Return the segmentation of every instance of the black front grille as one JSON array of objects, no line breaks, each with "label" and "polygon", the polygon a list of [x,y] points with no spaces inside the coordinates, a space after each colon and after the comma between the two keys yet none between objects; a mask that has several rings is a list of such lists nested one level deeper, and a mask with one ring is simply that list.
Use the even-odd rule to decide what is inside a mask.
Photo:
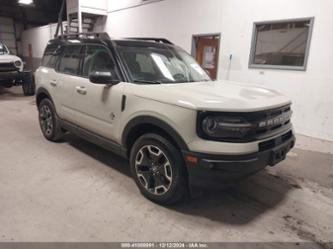
[{"label": "black front grille", "polygon": [[292,113],[290,105],[278,108],[252,113],[247,114],[246,120],[254,125],[255,128],[247,134],[249,139],[249,140],[253,140],[251,141],[264,139],[284,132],[291,128],[291,115]]},{"label": "black front grille", "polygon": [[[261,140],[281,134],[290,130],[292,126],[291,121],[291,115],[292,113],[290,105],[287,105],[282,107],[262,111],[241,113],[239,112],[199,112],[197,119],[197,132],[200,137],[206,139],[215,141],[230,142],[240,143],[256,141]],[[251,126],[242,136],[223,138],[211,137],[204,133],[201,126],[203,119],[208,116],[216,117],[237,118],[241,118],[245,124],[250,124]]]},{"label": "black front grille", "polygon": [[14,64],[15,63],[0,63],[0,72],[6,72],[13,71],[17,71],[17,69]]},{"label": "black front grille", "polygon": [[[255,121],[258,125],[255,132],[257,136],[265,136],[265,135],[287,126],[289,123],[290,125],[290,120],[292,112],[290,106],[280,108],[266,111],[259,115],[257,120]],[[261,128],[260,124],[264,124]]]}]

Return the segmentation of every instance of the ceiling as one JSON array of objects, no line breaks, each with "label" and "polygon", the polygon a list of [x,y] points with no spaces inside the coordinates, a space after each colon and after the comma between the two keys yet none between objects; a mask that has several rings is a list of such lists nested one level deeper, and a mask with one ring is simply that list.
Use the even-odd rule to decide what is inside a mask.
[{"label": "ceiling", "polygon": [[[23,23],[25,27],[32,26],[40,26],[48,24],[57,22],[58,18],[58,12],[60,11],[62,0],[34,0],[34,6],[23,6],[19,5],[17,0],[0,0],[0,16],[13,17],[15,20]],[[64,12],[64,19],[66,18],[66,14]]]}]

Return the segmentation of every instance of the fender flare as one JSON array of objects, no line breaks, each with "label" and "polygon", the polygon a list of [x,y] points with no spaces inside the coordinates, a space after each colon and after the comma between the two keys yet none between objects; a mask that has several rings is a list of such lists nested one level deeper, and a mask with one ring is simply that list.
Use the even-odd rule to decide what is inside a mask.
[{"label": "fender flare", "polygon": [[52,98],[48,91],[48,90],[43,87],[42,87],[38,88],[38,89],[36,93],[36,103],[38,107],[38,100],[40,95],[43,94],[44,94],[53,102]]},{"label": "fender flare", "polygon": [[140,117],[136,117],[129,121],[125,128],[124,128],[121,140],[124,147],[127,147],[126,142],[131,131],[136,127],[140,125],[152,125],[157,127],[162,130],[172,138],[180,149],[188,151],[188,147],[186,143],[176,130],[173,128],[168,124],[166,122],[154,117],[150,116],[138,116]]}]

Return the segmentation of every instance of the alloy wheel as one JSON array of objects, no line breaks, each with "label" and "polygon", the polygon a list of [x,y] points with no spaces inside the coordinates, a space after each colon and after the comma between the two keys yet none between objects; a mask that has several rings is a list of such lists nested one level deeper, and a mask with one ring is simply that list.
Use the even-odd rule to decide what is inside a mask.
[{"label": "alloy wheel", "polygon": [[165,194],[169,190],[172,183],[173,179],[172,169],[170,161],[165,153],[161,149],[156,146],[152,145],[143,146],[137,153],[135,160],[135,166],[136,174],[138,178],[140,183],[146,190],[155,195],[161,195]]},{"label": "alloy wheel", "polygon": [[52,134],[53,128],[53,118],[51,110],[49,106],[45,105],[43,105],[40,109],[40,114],[39,114],[41,126],[44,133],[48,136],[49,136]]}]

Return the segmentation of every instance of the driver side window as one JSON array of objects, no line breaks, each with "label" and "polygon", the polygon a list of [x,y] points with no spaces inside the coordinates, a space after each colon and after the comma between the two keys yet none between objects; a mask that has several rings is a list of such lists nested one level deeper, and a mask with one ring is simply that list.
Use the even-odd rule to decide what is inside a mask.
[{"label": "driver side window", "polygon": [[83,68],[83,76],[84,76],[88,77],[92,72],[96,71],[105,72],[105,71],[110,72],[113,74],[116,74],[115,70],[115,66],[110,54],[108,50],[104,46],[94,45],[87,45],[85,58]]}]

